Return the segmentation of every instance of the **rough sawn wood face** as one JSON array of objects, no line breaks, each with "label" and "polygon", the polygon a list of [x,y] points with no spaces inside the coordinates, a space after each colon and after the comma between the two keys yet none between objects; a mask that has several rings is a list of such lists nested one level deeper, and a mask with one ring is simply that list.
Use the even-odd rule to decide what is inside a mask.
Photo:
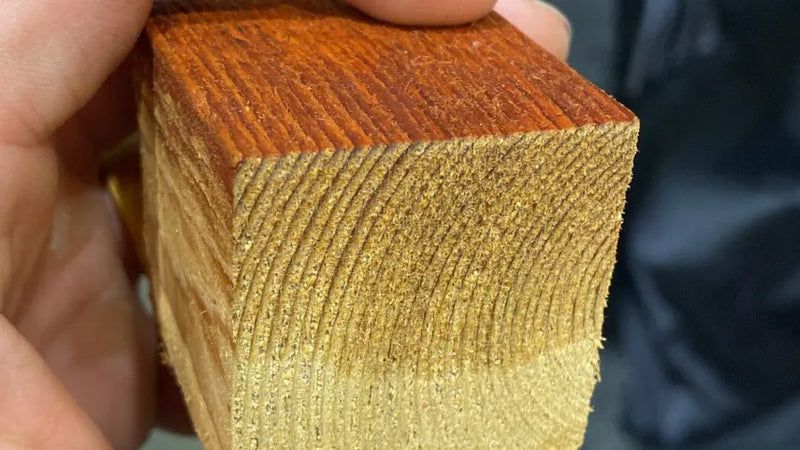
[{"label": "rough sawn wood face", "polygon": [[473,25],[444,29],[396,27],[375,22],[336,2],[310,1],[172,1],[160,3],[148,25],[139,63],[140,121],[142,131],[147,261],[168,360],[175,368],[200,437],[208,448],[337,447],[504,447],[577,448],[582,440],[595,379],[602,320],[638,129],[634,115],[545,52],[495,14]]}]

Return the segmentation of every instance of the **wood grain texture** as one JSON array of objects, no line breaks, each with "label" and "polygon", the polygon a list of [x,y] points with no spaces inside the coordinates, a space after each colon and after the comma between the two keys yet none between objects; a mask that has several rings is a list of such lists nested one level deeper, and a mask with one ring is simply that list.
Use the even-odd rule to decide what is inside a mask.
[{"label": "wood grain texture", "polygon": [[396,27],[380,24],[334,2],[310,1],[173,1],[160,4],[147,27],[147,40],[140,52],[140,122],[142,127],[146,250],[167,357],[175,367],[201,438],[209,448],[336,447],[505,447],[578,448],[582,439],[596,375],[602,318],[639,125],[632,113],[549,55],[496,15],[472,25],[445,29]]}]

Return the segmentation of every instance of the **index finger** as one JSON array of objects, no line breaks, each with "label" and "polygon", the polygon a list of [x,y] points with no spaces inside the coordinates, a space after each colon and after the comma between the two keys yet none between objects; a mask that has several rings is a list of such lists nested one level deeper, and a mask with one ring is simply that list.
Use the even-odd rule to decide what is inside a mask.
[{"label": "index finger", "polygon": [[437,1],[423,0],[343,0],[351,5],[380,20],[403,25],[455,25],[475,21],[489,14],[493,9],[548,51],[563,60],[567,58],[571,36],[571,30],[568,19],[558,10],[547,2],[535,0],[441,0]]},{"label": "index finger", "polygon": [[344,0],[348,3],[375,18],[389,22],[404,25],[452,25],[466,23],[477,20],[488,14],[494,6],[496,0],[440,0],[436,1],[424,0]]}]

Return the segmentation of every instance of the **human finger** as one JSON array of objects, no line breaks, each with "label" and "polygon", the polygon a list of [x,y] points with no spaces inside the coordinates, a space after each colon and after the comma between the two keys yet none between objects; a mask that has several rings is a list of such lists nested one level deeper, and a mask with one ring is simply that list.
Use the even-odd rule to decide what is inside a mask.
[{"label": "human finger", "polygon": [[496,0],[441,0],[433,2],[426,0],[398,0],[394,1],[380,0],[346,0],[349,4],[378,19],[393,23],[405,25],[450,25],[466,23],[480,19],[491,11]]},{"label": "human finger", "polygon": [[569,21],[563,13],[549,3],[536,0],[498,0],[494,9],[507,20],[518,28],[550,53],[563,60],[567,60],[572,33]]},{"label": "human finger", "polygon": [[151,0],[75,0],[66,2],[62,0],[7,0],[0,15],[0,86],[0,142],[11,145],[28,146],[40,144],[88,102],[132,48],[151,8]]},{"label": "human finger", "polygon": [[0,413],[4,419],[0,423],[0,448],[20,448],[99,449],[110,448],[100,432],[53,374],[36,351],[2,315],[0,315],[0,387]]}]

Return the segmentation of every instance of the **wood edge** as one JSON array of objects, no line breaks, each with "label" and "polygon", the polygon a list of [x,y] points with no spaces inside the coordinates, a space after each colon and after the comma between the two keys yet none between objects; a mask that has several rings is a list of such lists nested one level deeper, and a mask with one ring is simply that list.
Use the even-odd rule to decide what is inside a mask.
[{"label": "wood edge", "polygon": [[[411,145],[434,145],[456,141],[490,139],[494,138],[503,140],[542,134],[555,134],[575,132],[584,129],[594,129],[617,125],[634,127],[636,137],[640,128],[640,121],[633,113],[630,120],[620,121],[609,121],[604,123],[557,129],[521,132],[504,135],[466,136],[444,140],[422,141],[415,142],[409,141],[400,141],[390,144],[378,144],[374,146],[346,148],[326,148],[320,149],[315,153],[326,153],[347,152],[370,149],[374,147],[383,147],[392,146],[407,147]],[[267,156],[245,156],[241,158],[232,166],[231,185],[230,193],[236,193],[236,184],[240,179],[241,172],[246,165],[258,164],[264,160],[278,160],[284,157],[301,154],[305,152],[291,152],[283,155]]]}]

